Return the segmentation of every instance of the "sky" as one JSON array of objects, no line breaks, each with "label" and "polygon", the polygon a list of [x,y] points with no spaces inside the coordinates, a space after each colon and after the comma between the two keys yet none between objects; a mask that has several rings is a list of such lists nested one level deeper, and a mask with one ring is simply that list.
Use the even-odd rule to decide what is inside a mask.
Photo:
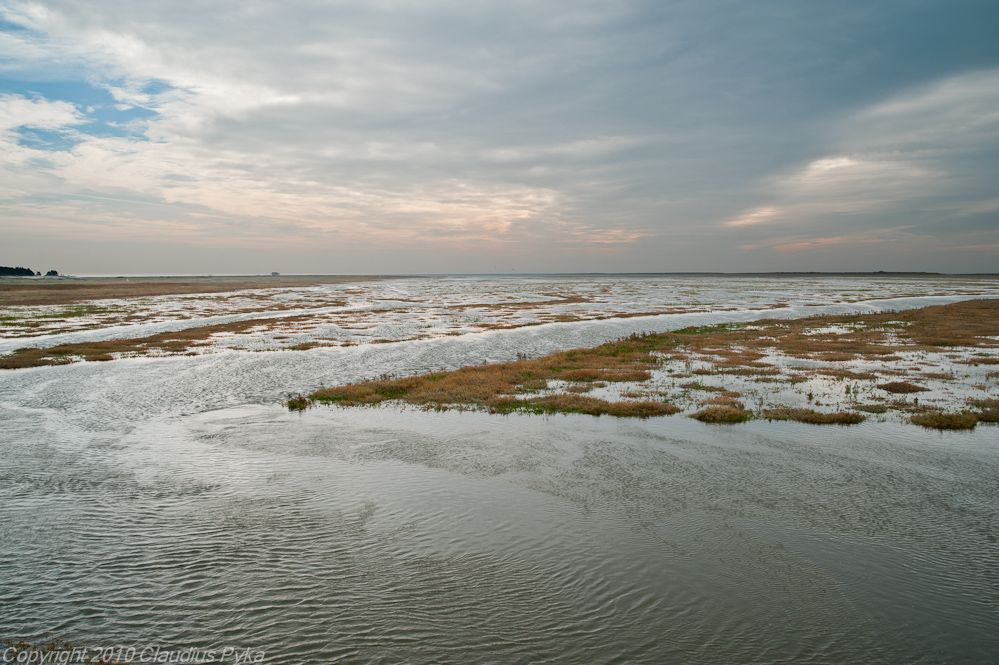
[{"label": "sky", "polygon": [[802,0],[689,1],[259,0],[55,0],[41,3],[0,0],[0,264],[75,274],[309,274],[761,271],[873,271],[999,272],[999,4],[995,0],[806,2]]}]

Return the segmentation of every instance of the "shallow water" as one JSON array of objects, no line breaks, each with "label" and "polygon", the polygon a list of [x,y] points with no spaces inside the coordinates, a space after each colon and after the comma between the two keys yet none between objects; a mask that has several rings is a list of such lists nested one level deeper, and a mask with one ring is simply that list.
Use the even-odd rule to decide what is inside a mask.
[{"label": "shallow water", "polygon": [[498,416],[391,409],[318,409],[291,415],[278,403],[283,394],[386,373],[411,373],[598,343],[631,332],[726,320],[748,313],[718,312],[669,321],[666,317],[553,325],[451,338],[291,353],[227,353],[198,357],[93,363],[0,372],[0,637],[36,637],[48,631],[78,644],[160,645],[166,648],[239,646],[265,650],[269,662],[488,663],[553,662],[746,663],[986,663],[999,658],[999,429],[944,434],[885,422],[833,428],[762,421],[724,428],[677,417],[641,421],[581,416]]},{"label": "shallow water", "polygon": [[134,338],[192,328],[252,320],[261,324],[239,334],[221,333],[212,337],[210,344],[190,349],[201,354],[228,348],[257,351],[274,350],[311,342],[334,345],[435,338],[565,320],[591,320],[642,315],[739,311],[744,313],[789,306],[806,315],[824,309],[857,305],[856,311],[868,311],[889,299],[897,303],[953,297],[999,297],[999,282],[996,278],[937,276],[923,278],[862,276],[848,277],[586,276],[483,277],[465,276],[409,278],[220,293],[92,301],[85,303],[98,313],[83,315],[61,306],[29,306],[0,308],[0,355],[25,347],[50,347],[60,344]]}]

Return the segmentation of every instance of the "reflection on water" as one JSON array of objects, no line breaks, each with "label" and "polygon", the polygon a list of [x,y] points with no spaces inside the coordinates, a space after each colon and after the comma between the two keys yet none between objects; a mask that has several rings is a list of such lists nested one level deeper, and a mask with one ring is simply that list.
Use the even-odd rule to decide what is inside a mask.
[{"label": "reflection on water", "polygon": [[246,354],[80,365],[11,372],[0,379],[0,631],[3,636],[36,636],[47,631],[79,643],[159,644],[168,647],[235,645],[264,649],[272,662],[494,663],[995,662],[999,657],[999,458],[995,426],[944,434],[882,423],[830,429],[783,422],[714,427],[678,417],[636,421],[581,416],[531,417],[384,409],[287,412],[277,403],[282,389],[310,389],[320,381],[502,358],[516,349],[569,345],[599,328],[581,328],[566,340],[546,330],[320,353]]}]

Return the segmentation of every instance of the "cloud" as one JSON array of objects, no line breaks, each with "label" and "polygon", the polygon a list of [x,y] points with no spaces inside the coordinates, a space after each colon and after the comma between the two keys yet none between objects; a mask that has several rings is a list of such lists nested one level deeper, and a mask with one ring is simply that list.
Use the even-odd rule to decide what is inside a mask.
[{"label": "cloud", "polygon": [[83,117],[73,104],[60,101],[50,101],[42,99],[29,99],[20,95],[0,94],[0,132],[8,132],[22,127],[56,131],[79,124],[84,121]]},{"label": "cloud", "polygon": [[878,238],[867,236],[836,236],[838,237],[817,238],[774,245],[773,248],[780,252],[796,252],[819,249],[829,248],[830,246],[845,245],[856,245],[862,243],[872,243],[891,242],[891,239],[885,238]]},{"label": "cloud", "polygon": [[[862,242],[885,242],[904,231],[909,241],[921,234],[932,236],[947,235],[943,220],[956,227],[963,218],[992,214],[993,221],[998,208],[994,194],[996,157],[999,153],[999,69],[956,76],[908,91],[846,117],[834,132],[833,153],[812,160],[790,174],[774,177],[766,185],[769,203],[723,225],[735,228],[767,222],[770,241],[753,241],[785,253]],[[830,226],[849,233],[821,236]],[[999,230],[999,225],[992,221],[991,231]]]},{"label": "cloud", "polygon": [[[0,1],[0,16],[16,29],[0,31],[0,75],[25,84],[0,98],[5,186],[3,214],[27,233],[33,223],[98,238],[110,219],[117,237],[142,239],[170,232],[193,243],[284,244],[321,250],[349,245],[375,258],[383,248],[418,247],[455,253],[485,247],[535,256],[539,268],[560,252],[581,271],[612,247],[622,262],[616,269],[652,269],[668,261],[679,269],[743,269],[740,247],[847,247],[830,239],[949,233],[947,224],[988,237],[994,206],[998,53],[987,35],[978,35],[946,8],[875,7],[859,2],[789,7],[771,2],[722,9],[709,3],[491,2],[476,0],[208,3],[184,12],[171,3],[105,0]],[[944,44],[980,44],[975,53],[920,62],[928,29]],[[104,92],[100,103],[59,90],[66,77]]]},{"label": "cloud", "polygon": [[736,219],[724,223],[725,226],[744,226],[764,223],[773,219],[777,214],[777,208],[771,207],[759,208],[743,215]]}]

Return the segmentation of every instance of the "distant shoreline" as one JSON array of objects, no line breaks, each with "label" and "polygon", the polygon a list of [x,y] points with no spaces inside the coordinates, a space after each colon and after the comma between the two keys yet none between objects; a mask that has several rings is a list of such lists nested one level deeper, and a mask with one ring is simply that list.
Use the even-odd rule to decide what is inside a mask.
[{"label": "distant shoreline", "polygon": [[16,281],[21,280],[28,282],[57,280],[115,280],[122,279],[155,280],[195,279],[206,280],[249,279],[271,280],[294,279],[381,279],[449,277],[678,277],[795,277],[805,276],[828,277],[946,277],[999,278],[999,273],[953,273],[917,271],[783,271],[761,272],[704,272],[683,271],[679,272],[550,272],[466,273],[282,273],[278,275],[233,273],[229,274],[181,274],[169,275],[101,274],[61,275],[43,280],[44,276],[20,276],[0,275],[0,279]]}]

